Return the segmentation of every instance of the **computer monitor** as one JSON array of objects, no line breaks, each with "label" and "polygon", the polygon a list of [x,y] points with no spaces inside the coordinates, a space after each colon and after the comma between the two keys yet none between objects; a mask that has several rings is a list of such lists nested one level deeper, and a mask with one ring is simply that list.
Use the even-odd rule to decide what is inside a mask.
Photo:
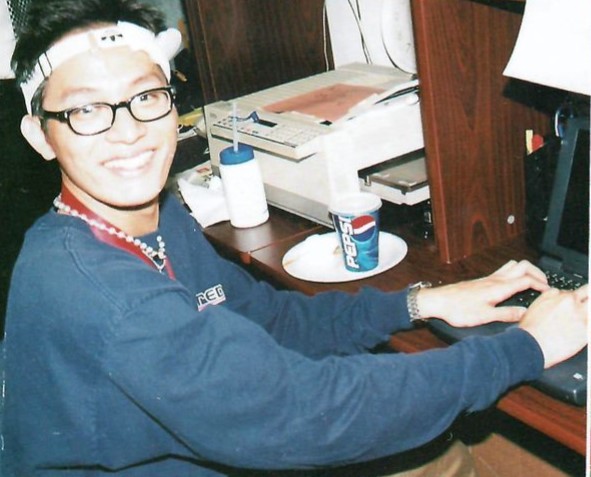
[{"label": "computer monitor", "polygon": [[588,278],[589,233],[589,181],[590,133],[588,117],[577,117],[568,120],[560,147],[555,178],[549,205],[548,220],[542,243],[542,254],[556,258],[561,262],[563,270],[575,273]]}]

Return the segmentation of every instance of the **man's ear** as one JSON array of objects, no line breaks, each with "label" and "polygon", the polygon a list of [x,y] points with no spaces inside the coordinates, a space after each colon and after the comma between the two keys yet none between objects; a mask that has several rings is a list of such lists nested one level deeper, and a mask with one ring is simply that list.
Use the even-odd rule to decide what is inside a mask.
[{"label": "man's ear", "polygon": [[21,119],[21,132],[29,143],[45,160],[53,160],[56,156],[52,147],[47,141],[46,137],[41,125],[40,120],[37,116],[27,115]]}]

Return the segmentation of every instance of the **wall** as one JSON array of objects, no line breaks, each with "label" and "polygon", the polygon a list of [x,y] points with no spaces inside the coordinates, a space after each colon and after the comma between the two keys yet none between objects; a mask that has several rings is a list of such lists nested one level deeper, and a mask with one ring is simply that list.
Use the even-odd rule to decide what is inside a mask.
[{"label": "wall", "polygon": [[358,62],[397,67],[409,73],[416,73],[416,62],[410,5],[410,0],[358,0],[354,3],[341,0],[327,0],[326,4],[329,32],[335,68],[349,63]]}]

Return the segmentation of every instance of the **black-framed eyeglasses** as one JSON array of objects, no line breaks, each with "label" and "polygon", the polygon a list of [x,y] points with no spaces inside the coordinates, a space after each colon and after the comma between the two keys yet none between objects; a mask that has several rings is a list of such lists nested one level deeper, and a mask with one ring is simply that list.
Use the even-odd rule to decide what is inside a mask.
[{"label": "black-framed eyeglasses", "polygon": [[158,120],[168,115],[172,110],[176,93],[174,87],[170,86],[155,88],[141,92],[124,101],[114,104],[100,102],[87,104],[57,112],[42,110],[41,117],[45,119],[54,119],[67,124],[75,134],[86,136],[98,135],[110,129],[114,125],[117,109],[126,108],[134,119],[140,122],[149,122]]}]

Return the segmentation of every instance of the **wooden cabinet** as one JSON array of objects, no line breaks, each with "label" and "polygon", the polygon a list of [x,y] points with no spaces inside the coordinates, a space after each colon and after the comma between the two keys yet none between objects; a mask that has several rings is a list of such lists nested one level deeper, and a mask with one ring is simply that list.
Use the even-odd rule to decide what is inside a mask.
[{"label": "wooden cabinet", "polygon": [[[550,117],[535,107],[539,94],[538,87],[512,81],[502,75],[517,37],[522,17],[523,2],[492,0],[411,0],[416,39],[426,150],[436,238],[442,262],[452,262],[524,233],[524,180],[522,167],[525,129],[532,129],[544,133],[550,129]],[[185,0],[187,18],[206,103],[235,97],[326,70],[325,49],[329,52],[323,23],[323,0]]]},{"label": "wooden cabinet", "polygon": [[524,187],[523,160],[525,149],[525,129],[531,129],[543,133],[548,131],[551,123],[549,114],[538,111],[538,107],[551,107],[550,91],[508,79],[502,73],[510,57],[521,24],[523,3],[502,1],[434,0],[412,0],[413,19],[421,92],[424,132],[436,238],[441,259],[446,262],[452,262],[495,244],[501,243],[524,232]]}]

